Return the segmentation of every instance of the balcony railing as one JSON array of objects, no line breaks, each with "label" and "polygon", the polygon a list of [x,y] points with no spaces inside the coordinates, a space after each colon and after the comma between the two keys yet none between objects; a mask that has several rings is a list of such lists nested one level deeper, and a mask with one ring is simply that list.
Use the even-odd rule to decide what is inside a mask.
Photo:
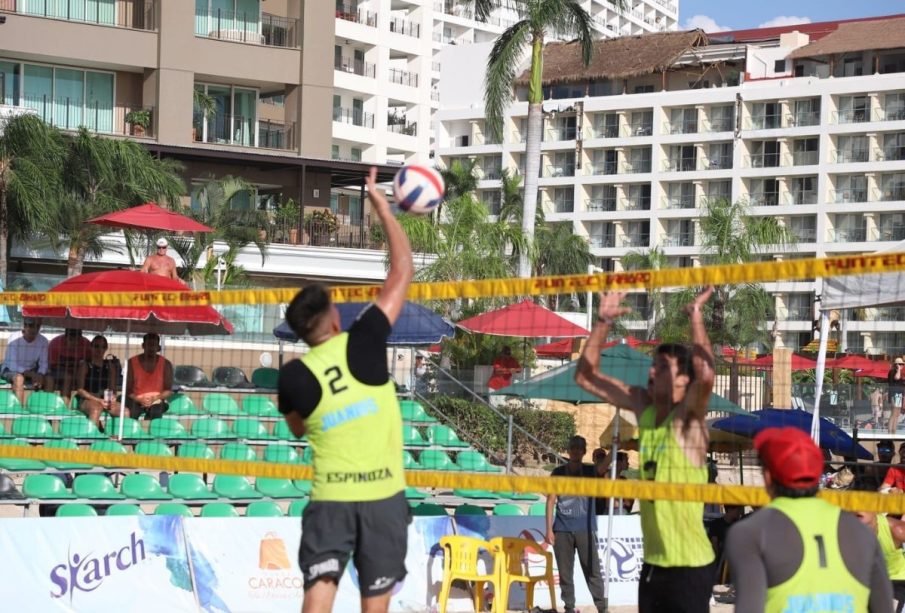
[{"label": "balcony railing", "polygon": [[812,205],[817,204],[818,199],[816,190],[805,190],[797,191],[793,190],[784,194],[783,200],[784,204],[797,205]]},{"label": "balcony railing", "polygon": [[755,168],[780,167],[780,156],[778,152],[774,153],[762,153],[745,156],[746,167],[751,168]]},{"label": "balcony railing", "polygon": [[576,136],[576,126],[562,126],[560,127],[548,127],[544,132],[544,142],[551,142],[575,140]]},{"label": "balcony railing", "polygon": [[680,247],[693,246],[695,243],[695,236],[694,232],[670,232],[663,237],[663,246],[675,246]]},{"label": "balcony railing", "polygon": [[617,174],[618,164],[614,161],[607,161],[605,162],[594,162],[585,168],[585,175],[612,175]]},{"label": "balcony railing", "polygon": [[751,206],[778,206],[779,202],[779,194],[777,193],[751,192],[748,199]]},{"label": "balcony railing", "polygon": [[543,176],[547,178],[574,176],[575,169],[574,164],[562,164],[558,165],[545,165]]},{"label": "balcony railing", "polygon": [[652,123],[646,122],[635,122],[622,127],[622,136],[627,137],[638,137],[651,136],[653,131]]},{"label": "balcony railing", "polygon": [[833,192],[831,197],[834,202],[839,203],[846,203],[850,202],[859,203],[868,202],[866,188],[849,188],[847,189],[840,189]]},{"label": "balcony railing", "polygon": [[685,172],[697,170],[697,162],[696,158],[683,158],[668,158],[663,161],[663,171],[670,171]]},{"label": "balcony railing", "polygon": [[817,236],[816,228],[797,228],[793,227],[789,229],[799,243],[812,243],[816,242],[816,234]]},{"label": "balcony railing", "polygon": [[334,68],[341,71],[371,78],[375,78],[376,74],[376,68],[375,64],[359,59],[339,56],[335,56],[334,61]]},{"label": "balcony railing", "polygon": [[591,236],[589,239],[590,246],[593,248],[614,248],[616,244],[615,236],[609,235],[605,235],[603,236]]},{"label": "balcony railing", "polygon": [[619,204],[619,209],[623,211],[633,211],[650,210],[650,197],[629,197],[631,198],[620,199]]},{"label": "balcony railing", "polygon": [[411,37],[420,38],[420,24],[415,23],[401,18],[391,18],[389,21],[389,31]]},{"label": "balcony railing", "polygon": [[343,20],[361,24],[371,27],[376,27],[377,23],[377,17],[376,13],[361,9],[352,4],[342,4],[336,7],[336,18]]},{"label": "balcony railing", "polygon": [[882,188],[877,196],[877,200],[882,201],[905,201],[905,185],[896,185],[890,187]]},{"label": "balcony railing", "polygon": [[[319,221],[309,220],[304,223],[302,236],[298,238],[299,244],[323,247],[368,249],[379,249],[380,245],[374,241],[370,232],[371,224],[369,215],[365,217],[354,222],[349,219],[342,220],[338,225],[325,221]],[[271,242],[284,243],[289,243],[290,233],[285,229],[274,226],[272,232],[268,234],[273,237]],[[339,218],[348,217],[340,214]]]},{"label": "balcony railing", "polygon": [[698,122],[695,120],[684,120],[686,121],[670,122],[666,122],[664,125],[664,134],[693,134],[698,132]]},{"label": "balcony railing", "polygon": [[399,116],[388,115],[387,124],[387,128],[388,132],[412,136],[417,136],[417,122],[407,122],[404,118],[400,119]]},{"label": "balcony railing", "polygon": [[732,169],[733,165],[733,159],[732,155],[724,155],[722,156],[708,157],[704,162],[703,170],[709,170]]},{"label": "balcony railing", "polygon": [[865,225],[857,228],[833,229],[828,230],[829,240],[831,242],[838,243],[861,242],[865,242],[867,237],[867,230]]},{"label": "balcony railing", "polygon": [[604,125],[596,125],[586,128],[584,136],[588,139],[597,138],[614,138],[620,135],[618,126],[612,125]]},{"label": "balcony railing", "polygon": [[869,150],[865,148],[861,148],[857,149],[841,149],[836,151],[834,157],[834,163],[859,163],[869,161]]},{"label": "balcony railing", "polygon": [[205,117],[197,111],[193,116],[193,129],[194,141],[215,144],[222,144],[247,147],[292,150],[295,146],[294,123],[287,123],[271,120],[258,120],[254,118],[237,115],[221,114]]},{"label": "balcony railing", "polygon": [[390,82],[411,87],[418,87],[418,74],[405,71],[400,69],[390,68],[388,72],[388,77]]},{"label": "balcony railing", "polygon": [[[155,130],[155,113],[153,107],[132,103],[119,103],[112,105],[95,100],[86,102],[81,98],[25,95],[18,98],[13,106],[32,111],[48,123],[64,130],[75,130],[85,126],[90,132],[153,137]],[[146,127],[133,126],[124,120],[131,111],[146,110],[150,112],[150,124]]]},{"label": "balcony railing", "polygon": [[668,196],[663,198],[663,208],[670,209],[695,209],[695,198],[692,196],[682,196],[672,197]]},{"label": "balcony railing", "polygon": [[703,126],[703,131],[711,133],[724,132],[731,132],[735,129],[735,125],[733,119],[719,119],[712,121],[704,121]]},{"label": "balcony railing", "polygon": [[586,207],[589,212],[611,212],[616,211],[617,205],[617,199],[613,196],[608,198],[591,198],[586,201]]},{"label": "balcony railing", "polygon": [[878,109],[875,113],[875,121],[900,121],[905,120],[905,107],[894,105],[892,105],[883,109]]},{"label": "balcony railing", "polygon": [[879,226],[874,229],[869,238],[872,241],[879,241],[884,242],[905,240],[905,225],[897,224],[888,224],[884,226]]},{"label": "balcony railing", "polygon": [[749,117],[745,123],[747,129],[754,130],[760,130],[777,129],[782,127],[782,117],[778,114],[770,114],[768,115],[756,115]]},{"label": "balcony railing", "polygon": [[263,13],[217,9],[211,11],[195,8],[195,36],[242,43],[277,47],[294,48],[299,45],[299,20]]},{"label": "balcony railing", "polygon": [[156,30],[157,26],[155,20],[157,0],[116,0],[113,6],[96,2],[96,0],[70,0],[66,2],[51,0],[0,0],[0,12],[14,12],[26,15],[62,20],[131,29],[144,30]]},{"label": "balcony railing", "polygon": [[819,151],[793,151],[791,158],[792,165],[797,166],[815,165],[819,163]]},{"label": "balcony railing", "polygon": [[650,238],[648,234],[625,234],[620,237],[619,243],[621,247],[635,248],[644,247],[648,247],[650,243]]},{"label": "balcony railing", "polygon": [[905,147],[888,147],[881,149],[876,149],[874,153],[874,159],[877,161],[900,161],[905,160]]},{"label": "balcony railing", "polygon": [[834,111],[833,116],[833,122],[840,124],[862,123],[870,121],[871,115],[869,108],[865,107],[861,107],[857,108]]},{"label": "balcony railing", "polygon": [[555,213],[572,213],[574,210],[574,200],[553,200],[554,210]]},{"label": "balcony railing", "polygon": [[621,168],[622,173],[629,174],[647,173],[651,172],[651,160],[643,160],[641,161],[628,161],[622,163]]},{"label": "balcony railing", "polygon": [[374,129],[374,117],[373,113],[367,112],[357,109],[351,109],[340,107],[334,107],[333,112],[333,121],[336,122],[349,124],[361,127]]},{"label": "balcony railing", "polygon": [[496,167],[493,166],[489,167],[478,167],[478,173],[480,180],[496,181],[501,180],[502,175],[502,171],[501,167]]},{"label": "balcony railing", "polygon": [[801,112],[789,114],[785,116],[785,127],[803,127],[820,125],[820,111],[803,111]]}]

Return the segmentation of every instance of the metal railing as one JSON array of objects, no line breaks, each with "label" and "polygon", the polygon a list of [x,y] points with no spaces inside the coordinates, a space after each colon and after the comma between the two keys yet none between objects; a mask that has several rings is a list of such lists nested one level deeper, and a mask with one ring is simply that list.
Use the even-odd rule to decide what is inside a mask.
[{"label": "metal railing", "polygon": [[633,211],[650,210],[650,197],[636,197],[623,198],[619,200],[619,209],[625,211]]},{"label": "metal railing", "polygon": [[574,212],[574,200],[555,200],[551,203],[553,203],[554,211],[552,212],[559,213],[570,213]]},{"label": "metal railing", "polygon": [[550,164],[544,166],[544,171],[543,176],[547,178],[574,176],[575,170],[574,164],[549,165]]},{"label": "metal railing", "polygon": [[703,132],[713,133],[722,132],[732,132],[735,128],[735,122],[731,119],[718,119],[714,121],[706,120],[703,123]]},{"label": "metal railing", "polygon": [[585,138],[591,139],[592,138],[614,138],[619,136],[619,127],[612,125],[594,125],[588,127],[585,131]]},{"label": "metal railing", "polygon": [[617,199],[613,196],[608,198],[591,198],[586,200],[586,207],[589,212],[609,212],[616,211],[617,205]]},{"label": "metal railing", "polygon": [[486,167],[488,168],[479,167],[478,170],[479,178],[482,180],[500,180],[502,176],[502,171],[501,167]]},{"label": "metal railing", "polygon": [[905,160],[905,146],[892,146],[890,147],[886,147],[882,149],[876,149],[874,153],[874,161],[898,161]]},{"label": "metal railing", "polygon": [[675,197],[665,196],[662,201],[664,209],[695,209],[695,200],[694,196],[681,196]]},{"label": "metal railing", "polygon": [[761,168],[780,167],[780,154],[776,152],[774,153],[761,153],[748,155],[744,157],[747,168]]},{"label": "metal railing", "polygon": [[664,134],[693,134],[698,132],[698,124],[697,120],[683,120],[685,121],[671,122],[666,122],[664,125]]},{"label": "metal railing", "polygon": [[894,186],[886,188],[882,188],[877,195],[876,201],[905,201],[905,185]]},{"label": "metal railing", "polygon": [[874,229],[869,236],[869,240],[879,242],[900,241],[905,240],[905,226],[898,224],[888,224],[885,226],[879,226]]},{"label": "metal railing", "polygon": [[810,205],[817,204],[818,201],[817,190],[792,190],[784,194],[783,200],[784,204],[797,205]]},{"label": "metal railing", "polygon": [[622,127],[621,134],[625,137],[638,137],[651,136],[653,132],[653,124],[649,122],[637,122],[633,123],[630,123]]},{"label": "metal railing", "polygon": [[377,14],[363,9],[358,8],[357,4],[342,4],[337,6],[336,11],[336,18],[350,22],[362,24],[371,27],[377,27]]},{"label": "metal railing", "polygon": [[751,206],[778,206],[779,202],[779,193],[773,193],[753,192],[749,193],[748,200]]},{"label": "metal railing", "polygon": [[285,48],[296,48],[299,44],[299,20],[263,13],[217,9],[211,11],[195,8],[195,35],[219,40]]},{"label": "metal railing", "polygon": [[724,155],[722,156],[718,156],[712,157],[708,156],[704,163],[702,170],[709,170],[732,169],[733,165],[733,159],[732,155]]},{"label": "metal railing", "polygon": [[215,144],[224,144],[244,147],[289,150],[294,149],[294,123],[271,120],[257,120],[251,117],[219,113],[205,118],[199,111],[193,114],[193,127],[194,141]]},{"label": "metal railing", "polygon": [[790,231],[795,237],[798,242],[803,243],[812,243],[816,242],[817,234],[816,228],[803,228],[797,229],[791,226]]},{"label": "metal railing", "polygon": [[374,117],[373,113],[368,112],[357,109],[350,109],[342,107],[333,107],[333,121],[336,122],[349,124],[361,127],[374,129]]},{"label": "metal railing", "polygon": [[674,246],[678,247],[695,246],[695,236],[694,232],[670,232],[663,236],[663,246]]},{"label": "metal railing", "polygon": [[745,124],[746,129],[755,130],[777,129],[782,127],[782,116],[779,114],[770,114],[768,115],[762,115],[752,116],[746,119]]},{"label": "metal railing", "polygon": [[829,242],[839,243],[860,242],[866,242],[867,236],[867,230],[866,225],[854,228],[836,229],[829,229],[828,234]]},{"label": "metal railing", "polygon": [[576,126],[562,126],[560,127],[548,127],[544,132],[544,141],[547,142],[566,141],[573,140],[576,138]]},{"label": "metal railing", "polygon": [[685,172],[697,170],[697,161],[695,157],[687,158],[683,158],[668,158],[663,161],[663,170],[668,171]]},{"label": "metal railing", "polygon": [[597,162],[591,164],[585,168],[585,175],[612,175],[617,174],[617,163],[614,161],[609,161],[605,162]]},{"label": "metal railing", "polygon": [[843,124],[858,123],[862,123],[870,121],[871,115],[869,108],[864,107],[862,108],[858,108],[833,111],[833,123]]},{"label": "metal railing", "polygon": [[787,114],[785,117],[785,127],[800,127],[817,126],[820,122],[820,111],[803,111],[797,113]]},{"label": "metal railing", "polygon": [[334,68],[343,72],[351,73],[372,78],[376,78],[376,68],[375,64],[359,59],[341,56],[335,56],[334,61]]},{"label": "metal railing", "polygon": [[602,236],[589,236],[589,243],[592,248],[614,248],[616,245],[616,241],[615,236],[611,235],[606,235]]},{"label": "metal railing", "polygon": [[418,87],[418,74],[394,68],[390,68],[388,72],[388,78],[390,82],[411,87]]},{"label": "metal railing", "polygon": [[[155,115],[153,107],[130,103],[119,103],[112,105],[95,100],[87,102],[81,98],[65,97],[54,98],[46,95],[24,95],[15,100],[14,106],[31,110],[49,124],[64,130],[74,130],[83,127],[92,132],[125,135],[129,134],[139,137],[153,137],[155,130]],[[149,125],[145,127],[141,126],[134,126],[126,121],[126,117],[133,111],[149,111]]]},{"label": "metal railing", "polygon": [[897,106],[898,105],[888,108],[878,109],[875,114],[875,121],[900,121],[905,120],[905,107]]},{"label": "metal railing", "polygon": [[860,203],[868,201],[866,188],[850,188],[846,189],[833,190],[831,197],[832,200],[837,203],[842,203],[853,202]]},{"label": "metal railing", "polygon": [[387,129],[389,132],[412,136],[417,136],[417,122],[409,122],[404,119],[400,120],[398,116],[388,115],[387,124]]},{"label": "metal railing", "polygon": [[833,161],[836,163],[858,163],[870,161],[869,150],[865,148],[861,148],[857,149],[840,149],[835,152],[833,156]]},{"label": "metal railing", "polygon": [[632,161],[623,162],[621,166],[622,173],[629,174],[647,173],[651,172],[651,160],[645,160],[632,162]]},{"label": "metal railing", "polygon": [[304,224],[303,244],[314,246],[345,248],[374,249],[379,247],[371,237],[369,216],[365,216],[357,223],[341,224],[337,225],[324,221],[308,220]]},{"label": "metal railing", "polygon": [[622,247],[634,248],[647,247],[650,245],[650,238],[649,234],[624,234],[619,237],[619,246]]},{"label": "metal railing", "polygon": [[156,0],[116,0],[113,7],[90,0],[68,0],[68,2],[60,2],[56,0],[0,0],[0,12],[15,12],[25,15],[49,18],[53,19],[140,30],[156,30]]},{"label": "metal railing", "polygon": [[792,166],[815,165],[819,163],[819,151],[793,151],[791,158]]},{"label": "metal railing", "polygon": [[286,150],[291,150],[295,148],[294,128],[295,122],[281,122],[273,120],[258,120],[258,147],[263,148]]},{"label": "metal railing", "polygon": [[404,19],[394,17],[389,20],[389,32],[398,33],[409,37],[420,38],[421,33],[420,24],[414,23]]}]

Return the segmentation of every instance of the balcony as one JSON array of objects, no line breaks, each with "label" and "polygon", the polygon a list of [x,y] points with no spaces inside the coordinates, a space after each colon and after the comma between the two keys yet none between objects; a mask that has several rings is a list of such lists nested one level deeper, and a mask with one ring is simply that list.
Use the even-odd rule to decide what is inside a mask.
[{"label": "balcony", "polygon": [[593,235],[588,238],[591,248],[614,248],[616,244],[615,236],[611,235],[599,235],[595,236]]},{"label": "balcony", "polygon": [[866,226],[860,226],[862,227],[839,229],[832,229],[828,230],[829,238],[829,242],[838,243],[844,243],[865,242],[866,240],[867,231]]},{"label": "balcony", "polygon": [[574,201],[570,199],[559,199],[553,201],[553,212],[558,213],[570,213],[574,212]]},{"label": "balcony", "polygon": [[653,131],[652,123],[648,122],[635,122],[622,127],[622,136],[627,137],[638,137],[651,136]]},{"label": "balcony", "polygon": [[787,310],[785,318],[785,321],[798,321],[813,322],[813,306],[790,306]]},{"label": "balcony", "polygon": [[624,174],[632,174],[647,173],[651,172],[651,162],[648,158],[647,160],[640,160],[623,162],[621,166],[621,172]]},{"label": "balcony", "polygon": [[394,17],[389,20],[388,28],[390,32],[399,34],[415,38],[420,38],[421,33],[420,24],[414,23],[408,20]]},{"label": "balcony", "polygon": [[408,122],[405,118],[395,114],[388,114],[387,119],[387,131],[393,133],[411,136],[417,136],[417,122]]},{"label": "balcony", "polygon": [[405,71],[400,69],[390,68],[388,72],[388,78],[390,82],[410,87],[418,87],[419,80],[418,79],[418,74]]},{"label": "balcony", "polygon": [[585,139],[602,138],[615,138],[619,136],[619,130],[618,126],[612,125],[605,125],[601,124],[599,125],[589,126],[585,131]]},{"label": "balcony", "polygon": [[561,126],[559,127],[548,127],[544,132],[544,142],[554,142],[575,140],[576,136],[576,126]]},{"label": "balcony", "polygon": [[591,198],[586,201],[586,207],[589,212],[612,212],[616,211],[617,205],[617,199],[614,197],[609,197],[605,198]]},{"label": "balcony", "polygon": [[694,196],[687,195],[685,196],[678,196],[672,197],[668,196],[662,199],[663,208],[670,209],[695,209],[695,200]]},{"label": "balcony", "polygon": [[648,234],[625,234],[620,237],[620,247],[631,248],[635,248],[648,247],[650,243],[650,238]]},{"label": "balcony", "polygon": [[760,130],[777,129],[782,127],[782,117],[778,114],[770,114],[768,115],[759,115],[751,116],[745,123],[748,130]]},{"label": "balcony", "polygon": [[697,162],[695,158],[691,157],[687,158],[683,157],[666,158],[663,163],[663,170],[665,171],[688,172],[697,170]]},{"label": "balcony", "polygon": [[858,149],[841,149],[836,151],[834,155],[834,163],[842,164],[845,163],[860,163],[869,161],[869,150],[865,148],[860,148]]},{"label": "balcony", "polygon": [[780,167],[780,156],[778,152],[773,153],[758,153],[745,156],[745,167],[750,168],[759,168]]},{"label": "balcony", "polygon": [[663,236],[663,246],[683,247],[694,246],[695,244],[695,237],[694,232],[671,232]]},{"label": "balcony", "polygon": [[797,228],[793,227],[789,230],[791,231],[798,243],[812,243],[816,242],[816,228]]},{"label": "balcony", "polygon": [[819,151],[793,151],[791,158],[792,166],[800,166],[817,165],[819,162]]},{"label": "balcony", "polygon": [[841,189],[833,191],[831,198],[835,203],[847,203],[851,202],[856,203],[863,203],[868,201],[866,188],[849,188],[847,189]]},{"label": "balcony", "polygon": [[201,113],[194,113],[193,118],[193,141],[214,144],[222,144],[254,148],[261,148],[291,150],[295,148],[294,123],[287,123],[269,120],[258,120],[254,118],[237,115],[219,114],[204,118]]},{"label": "balcony", "polygon": [[479,180],[497,181],[502,179],[502,169],[498,166],[488,166],[486,167],[477,167],[477,172]]},{"label": "balcony", "polygon": [[887,147],[883,149],[876,149],[874,152],[874,157],[875,161],[900,161],[905,160],[905,147],[898,146],[900,147]]},{"label": "balcony", "polygon": [[905,200],[905,185],[896,185],[884,188],[883,188],[878,195],[878,201],[901,201]]},{"label": "balcony", "polygon": [[721,156],[709,157],[705,160],[703,170],[717,170],[732,169],[733,165],[733,159],[732,155],[723,155]]},{"label": "balcony", "polygon": [[905,107],[891,105],[890,107],[883,109],[879,109],[874,113],[874,121],[900,121],[905,120]]},{"label": "balcony", "polygon": [[349,124],[370,129],[374,129],[374,117],[373,113],[368,112],[358,109],[351,109],[340,107],[334,107],[333,112],[333,121],[336,122]]},{"label": "balcony", "polygon": [[43,0],[0,0],[0,13],[11,12],[53,19],[138,30],[156,30],[157,26],[155,20],[157,0],[116,0],[113,6],[90,0],[71,0],[67,3]]},{"label": "balcony", "polygon": [[778,206],[779,202],[779,194],[772,192],[751,192],[748,199],[751,206],[759,207],[764,206]]},{"label": "balcony", "polygon": [[893,241],[900,241],[905,240],[905,226],[898,224],[889,224],[882,226],[878,226],[872,233],[870,240],[875,241],[882,241],[886,242]]},{"label": "balcony", "polygon": [[698,122],[695,120],[685,120],[687,121],[669,122],[664,123],[664,134],[670,135],[679,134],[694,134],[698,132]]},{"label": "balcony", "polygon": [[340,56],[335,56],[334,61],[334,69],[344,72],[372,78],[376,78],[376,68],[375,64],[358,59]]},{"label": "balcony", "polygon": [[372,27],[377,27],[377,17],[376,13],[360,9],[356,5],[348,4],[337,5],[335,18]]},{"label": "balcony", "polygon": [[619,209],[623,211],[635,211],[650,210],[650,197],[629,197],[631,198],[620,199],[619,204]]},{"label": "balcony", "polygon": [[705,121],[703,124],[703,131],[708,133],[731,132],[735,130],[735,125],[733,119],[719,119],[712,121]]},{"label": "balcony", "polygon": [[[129,135],[140,137],[152,137],[155,133],[155,113],[153,107],[132,103],[119,103],[112,105],[95,100],[86,102],[80,98],[65,97],[33,96],[20,96],[16,104],[10,107],[0,106],[23,112],[33,112],[46,122],[62,130],[76,130],[83,127],[94,133]],[[149,110],[150,122],[147,127],[134,126],[125,120],[132,111]]]},{"label": "balcony", "polygon": [[871,118],[871,114],[868,108],[864,107],[835,111],[833,112],[833,123],[840,124],[847,124],[868,122]]},{"label": "balcony", "polygon": [[783,199],[784,204],[795,205],[813,205],[818,203],[818,199],[816,190],[794,190],[785,193]]},{"label": "balcony", "polygon": [[613,175],[617,174],[617,163],[614,161],[608,161],[606,162],[594,162],[584,169],[587,175]]},{"label": "balcony", "polygon": [[195,7],[195,36],[242,43],[287,48],[295,48],[299,46],[300,39],[299,20],[263,13],[217,9],[210,11]]},{"label": "balcony", "polygon": [[[326,221],[306,220],[303,226],[303,231],[301,237],[290,230],[297,230],[297,226],[293,224],[286,226],[276,223],[271,223],[267,229],[267,236],[270,242],[276,244],[298,244],[311,246],[358,249],[380,249],[381,245],[372,238],[370,215],[360,219],[353,219],[350,215],[335,215],[338,224]],[[294,236],[295,242],[291,241]]]},{"label": "balcony", "polygon": [[575,169],[574,164],[561,164],[557,165],[545,165],[544,168],[543,177],[547,178],[566,177],[574,176]]},{"label": "balcony", "polygon": [[819,125],[820,121],[820,111],[803,111],[796,113],[785,115],[785,127],[806,127]]}]

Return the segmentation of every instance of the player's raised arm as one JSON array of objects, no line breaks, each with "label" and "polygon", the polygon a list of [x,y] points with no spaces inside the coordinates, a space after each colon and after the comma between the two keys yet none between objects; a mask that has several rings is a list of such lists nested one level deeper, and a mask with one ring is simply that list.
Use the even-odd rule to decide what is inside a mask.
[{"label": "player's raised arm", "polygon": [[367,182],[368,193],[373,208],[383,226],[387,239],[390,264],[386,279],[378,297],[376,303],[386,316],[391,325],[395,323],[402,309],[408,289],[414,274],[414,268],[409,240],[398,221],[392,213],[383,190],[376,186],[377,168],[372,166]]},{"label": "player's raised arm", "polygon": [[703,319],[703,306],[712,295],[714,289],[711,285],[698,295],[686,308],[691,324],[692,340],[691,355],[692,367],[694,371],[694,378],[689,386],[687,394],[688,398],[687,403],[688,410],[697,417],[703,418],[706,413],[715,375],[714,368],[714,358],[711,343]]}]

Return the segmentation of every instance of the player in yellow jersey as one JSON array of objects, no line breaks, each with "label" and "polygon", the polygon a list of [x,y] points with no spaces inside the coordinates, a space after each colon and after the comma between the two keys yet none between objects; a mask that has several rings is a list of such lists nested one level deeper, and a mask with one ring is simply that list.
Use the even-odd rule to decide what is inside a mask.
[{"label": "player in yellow jersey", "polygon": [[824,462],[821,451],[804,431],[794,428],[770,428],[759,433],[753,441],[762,463],[765,486],[772,502],[733,526],[728,533],[726,551],[737,589],[735,607],[736,613],[784,613],[788,611],[839,613],[892,613],[892,590],[881,548],[877,538],[853,515],[845,512],[816,496]]},{"label": "player in yellow jersey", "polygon": [[281,367],[279,381],[279,408],[296,437],[306,433],[314,455],[314,479],[310,501],[303,515],[299,563],[304,576],[304,613],[331,611],[340,579],[351,555],[358,574],[362,611],[369,613],[387,612],[393,587],[404,578],[409,510],[404,494],[402,423],[400,409],[387,368],[387,338],[402,309],[414,270],[409,242],[383,194],[375,185],[376,169],[372,168],[367,183],[369,198],[387,236],[390,264],[386,280],[374,304],[366,308],[347,332],[341,332],[340,317],[326,287],[318,283],[307,286],[291,301],[286,314],[287,323],[312,350]]},{"label": "player in yellow jersey", "polygon": [[857,512],[856,514],[860,521],[870,529],[877,537],[885,560],[887,572],[893,586],[893,593],[896,604],[896,613],[900,613],[905,607],[905,552],[902,548],[905,543],[905,522],[887,515],[868,512]]},{"label": "player in yellow jersey", "polygon": [[[640,463],[642,478],[659,482],[707,484],[708,471],[706,460],[709,439],[705,416],[714,378],[714,363],[711,345],[704,325],[702,310],[713,291],[712,286],[699,294],[686,308],[691,323],[692,345],[664,344],[657,347],[646,387],[632,386],[600,372],[600,350],[609,328],[616,318],[631,310],[621,305],[624,293],[602,293],[597,321],[586,344],[576,370],[576,380],[585,390],[616,406],[634,411],[638,418],[640,434]],[[703,502],[641,501],[641,518],[644,541],[644,561],[639,586],[639,612],[644,613],[707,613],[712,592],[714,553],[703,524]]]}]

